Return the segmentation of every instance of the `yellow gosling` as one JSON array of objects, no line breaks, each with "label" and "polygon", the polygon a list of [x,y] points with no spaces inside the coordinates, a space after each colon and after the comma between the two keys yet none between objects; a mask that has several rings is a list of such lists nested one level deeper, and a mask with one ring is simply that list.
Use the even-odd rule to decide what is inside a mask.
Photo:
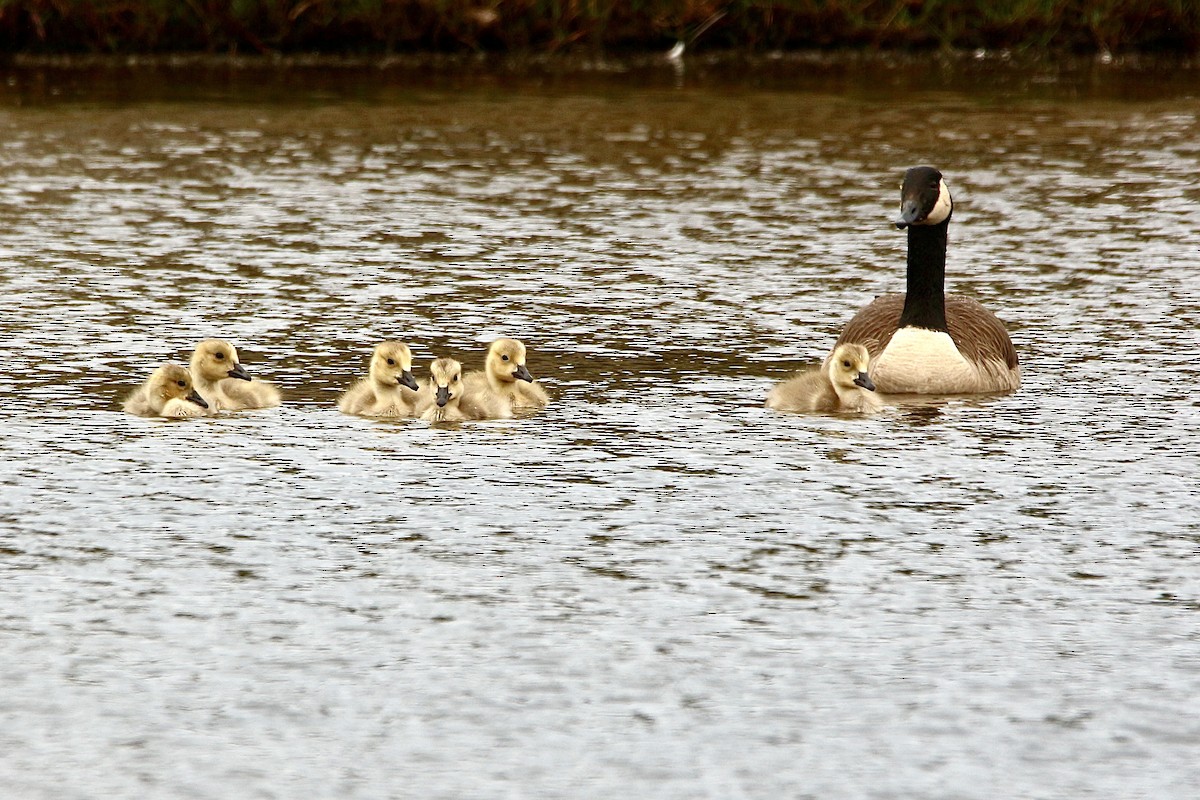
[{"label": "yellow gosling", "polygon": [[144,383],[127,396],[123,406],[125,412],[145,417],[155,416],[171,418],[185,418],[203,416],[208,413],[208,404],[195,390],[191,376],[185,368],[176,364],[168,363],[158,367]]},{"label": "yellow gosling", "polygon": [[344,413],[372,417],[401,417],[414,416],[419,400],[419,386],[412,373],[412,352],[407,344],[397,341],[386,341],[375,347],[370,363],[368,376],[356,382],[343,394],[338,403],[338,409]]},{"label": "yellow gosling", "polygon": [[430,377],[421,388],[418,412],[419,418],[432,422],[452,422],[470,419],[459,406],[464,393],[461,364],[454,359],[442,357],[434,360],[430,366]]},{"label": "yellow gosling", "polygon": [[212,411],[253,409],[280,406],[280,394],[272,384],[252,378],[239,362],[235,348],[225,340],[209,339],[198,344],[191,358],[190,368],[197,391],[204,397]]},{"label": "yellow gosling", "polygon": [[485,410],[489,418],[508,418],[515,409],[542,408],[548,404],[549,398],[542,386],[537,383],[526,367],[526,347],[520,340],[502,338],[493,342],[489,348],[483,372],[470,372],[466,377],[470,405]]},{"label": "yellow gosling", "polygon": [[879,408],[882,404],[875,392],[875,386],[868,374],[869,356],[865,347],[855,344],[844,344],[837,347],[824,366],[806,371],[775,386],[767,396],[766,407],[781,411],[828,411],[870,412]]}]

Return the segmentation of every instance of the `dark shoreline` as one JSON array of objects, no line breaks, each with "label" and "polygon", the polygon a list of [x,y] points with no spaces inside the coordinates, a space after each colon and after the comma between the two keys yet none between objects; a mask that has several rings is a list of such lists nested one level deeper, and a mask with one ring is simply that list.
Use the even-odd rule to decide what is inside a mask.
[{"label": "dark shoreline", "polygon": [[665,66],[760,70],[784,66],[830,67],[841,66],[906,66],[935,63],[948,65],[978,63],[1025,68],[1082,68],[1094,65],[1139,69],[1200,69],[1200,57],[1173,53],[1044,53],[991,50],[947,49],[921,52],[848,49],[799,49],[766,53],[750,53],[734,50],[708,50],[672,59],[668,50],[618,54],[552,53],[445,53],[429,52],[394,54],[269,53],[265,54],[215,53],[134,53],[122,54],[30,53],[0,54],[0,67],[78,69],[146,68],[157,69],[182,69],[193,68],[238,70],[327,69],[467,72],[471,71],[525,73],[544,71],[583,73],[618,73]]},{"label": "dark shoreline", "polygon": [[646,52],[619,56],[574,54],[460,54],[426,53],[370,56],[315,53],[258,55],[177,53],[169,54],[23,54],[0,56],[0,72],[173,74],[183,78],[193,75],[373,74],[385,78],[461,79],[482,78],[538,81],[548,79],[615,81],[654,76],[726,83],[752,82],[770,84],[838,74],[896,74],[925,71],[932,85],[952,75],[1020,74],[1050,78],[1086,75],[1155,75],[1200,88],[1200,58],[1163,53],[1099,54],[1035,54],[1004,51],[937,51],[924,53],[850,50],[802,50],[753,55],[738,51],[711,51],[672,59],[667,52]]},{"label": "dark shoreline", "polygon": [[310,96],[369,100],[404,91],[469,91],[492,88],[545,91],[673,90],[695,88],[741,91],[810,91],[889,101],[919,91],[950,91],[1006,99],[1059,100],[1089,97],[1127,102],[1200,96],[1200,59],[1159,54],[1034,56],[1027,54],[943,51],[924,53],[798,51],[757,56],[738,52],[707,52],[672,61],[663,52],[613,57],[554,54],[352,56],[319,54],[253,56],[189,54],[121,55],[19,55],[0,60],[0,106],[51,104],[76,101],[119,102],[224,99],[236,102]]},{"label": "dark shoreline", "polygon": [[1063,54],[1200,53],[1200,4],[1174,0],[1115,3],[1098,0],[1034,0],[1018,3],[997,3],[992,0],[877,0],[865,3],[836,0],[440,0],[247,0],[10,0],[0,5],[0,54],[62,54],[219,53],[260,55],[314,53],[384,56],[403,53],[588,54],[593,56],[666,51],[679,41],[694,49],[757,54],[798,50],[920,52],[979,49]]}]

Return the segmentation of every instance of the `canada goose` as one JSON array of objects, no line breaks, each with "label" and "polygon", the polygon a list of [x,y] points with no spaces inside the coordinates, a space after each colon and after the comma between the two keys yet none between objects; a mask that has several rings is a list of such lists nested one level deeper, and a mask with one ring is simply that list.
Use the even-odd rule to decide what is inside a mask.
[{"label": "canada goose", "polygon": [[432,422],[450,422],[471,419],[459,406],[465,389],[462,379],[462,368],[459,362],[450,358],[442,357],[434,360],[430,366],[430,378],[422,385],[418,411],[420,418]]},{"label": "canada goose", "polygon": [[882,295],[861,309],[845,326],[835,346],[854,342],[867,347],[871,361],[870,376],[882,393],[959,394],[1014,390],[1020,383],[1019,359],[1003,323],[976,300],[962,295],[944,295],[944,279],[948,228],[954,204],[940,172],[924,165],[907,170],[901,189],[901,213],[895,224],[898,229],[907,229],[907,293]]},{"label": "canada goose", "polygon": [[191,358],[189,367],[197,390],[207,401],[212,411],[249,409],[274,407],[280,404],[279,391],[271,384],[253,379],[240,364],[235,348],[227,342],[219,339],[208,339],[198,344]]},{"label": "canada goose", "polygon": [[417,408],[419,386],[412,375],[412,353],[408,345],[398,341],[387,341],[375,346],[370,363],[368,376],[356,382],[343,394],[338,403],[339,410],[345,413],[364,416],[383,417],[412,416]]},{"label": "canada goose", "polygon": [[853,411],[864,412],[878,409],[881,403],[875,392],[875,386],[868,374],[869,356],[866,348],[856,344],[844,344],[835,348],[831,358],[821,367],[806,371],[776,385],[767,396],[766,407],[781,411]]},{"label": "canada goose", "polygon": [[184,367],[171,363],[159,366],[144,383],[128,395],[123,404],[124,412],[144,416],[157,416],[173,418],[197,417],[207,414],[208,404],[195,390],[191,376]]},{"label": "canada goose", "polygon": [[526,367],[526,347],[520,340],[503,338],[493,341],[489,348],[484,370],[469,373],[465,378],[472,402],[490,403],[496,412],[492,416],[510,417],[513,409],[530,408],[541,408],[547,405],[549,399],[544,389],[535,380]]}]

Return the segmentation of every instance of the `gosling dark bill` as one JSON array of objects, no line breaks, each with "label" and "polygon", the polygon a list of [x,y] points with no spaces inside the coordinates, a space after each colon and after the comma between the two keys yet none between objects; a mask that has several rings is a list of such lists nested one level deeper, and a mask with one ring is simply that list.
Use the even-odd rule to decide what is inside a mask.
[{"label": "gosling dark bill", "polygon": [[860,372],[854,380],[853,383],[869,391],[876,391],[875,385],[866,372]]},{"label": "gosling dark bill", "polygon": [[227,373],[229,377],[240,379],[248,381],[252,380],[251,376],[240,363],[236,363]]}]

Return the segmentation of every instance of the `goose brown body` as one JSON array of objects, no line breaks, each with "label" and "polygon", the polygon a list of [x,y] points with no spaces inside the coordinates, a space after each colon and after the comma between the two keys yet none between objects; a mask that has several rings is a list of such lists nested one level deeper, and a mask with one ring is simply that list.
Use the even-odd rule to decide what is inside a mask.
[{"label": "goose brown body", "polygon": [[[1003,322],[975,299],[961,295],[945,295],[945,310],[949,341],[963,362],[958,364],[948,349],[946,361],[939,365],[935,355],[927,365],[907,362],[921,359],[921,352],[916,352],[911,359],[903,359],[892,369],[882,357],[902,327],[899,323],[907,295],[898,293],[880,296],[859,311],[844,327],[835,345],[859,344],[866,348],[872,361],[871,376],[880,391],[890,393],[980,393],[1014,390],[1020,385],[1019,357]],[[937,349],[937,338],[929,335],[933,347],[916,346],[914,350]]]}]

